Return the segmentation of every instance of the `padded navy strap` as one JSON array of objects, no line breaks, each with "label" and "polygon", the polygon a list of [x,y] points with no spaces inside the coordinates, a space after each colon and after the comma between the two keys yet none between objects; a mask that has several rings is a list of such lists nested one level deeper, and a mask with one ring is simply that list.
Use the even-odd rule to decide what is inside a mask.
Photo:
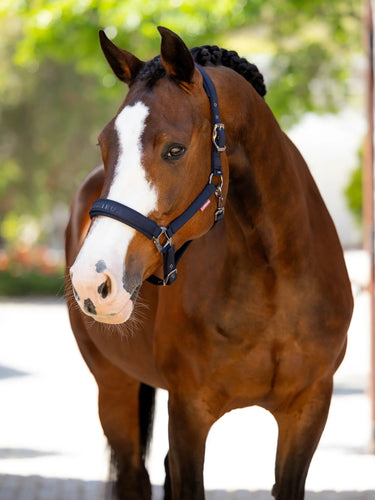
[{"label": "padded navy strap", "polygon": [[175,257],[175,245],[168,244],[162,249],[163,263],[163,273],[164,277],[163,281],[163,285],[169,285],[173,283],[177,278],[177,273]]},{"label": "padded navy strap", "polygon": [[218,99],[215,87],[211,79],[201,65],[196,64],[196,66],[202,74],[203,80],[203,86],[206,93],[209,99],[211,108],[211,112],[214,123],[221,123],[219,108]]},{"label": "padded navy strap", "polygon": [[164,252],[163,255],[163,268],[164,276],[168,278],[161,279],[153,274],[145,279],[150,283],[156,285],[169,285],[177,279],[177,270],[176,268],[181,258],[188,247],[192,241],[191,239],[183,244],[181,248],[177,250],[175,254],[174,261],[174,266],[175,272],[170,271],[166,273],[166,267],[168,259],[164,258]]},{"label": "padded navy strap", "polygon": [[221,160],[220,158],[221,152],[225,150],[226,137],[225,135],[224,126],[221,122],[218,99],[215,86],[205,70],[198,64],[196,65],[202,75],[204,89],[210,101],[211,113],[214,124],[212,152],[212,171],[213,175],[222,175],[221,164]]},{"label": "padded navy strap", "polygon": [[[107,199],[98,199],[93,204],[90,210],[89,214],[91,218],[100,215],[112,218],[130,226],[145,235],[148,239],[157,238],[161,232],[160,226],[154,221],[144,216],[138,212],[130,208],[115,201]],[[165,231],[170,239],[181,227],[187,223],[204,204],[216,190],[216,186],[212,183],[209,183],[198,196],[184,212],[170,223]]]},{"label": "padded navy strap", "polygon": [[93,204],[89,212],[90,218],[97,216],[104,216],[112,218],[130,226],[140,232],[149,239],[158,237],[161,231],[159,225],[154,221],[144,216],[140,213],[122,204],[112,200],[106,199],[98,199]]},{"label": "padded navy strap", "polygon": [[167,227],[166,233],[170,238],[189,221],[211,196],[216,190],[216,186],[212,183],[209,183],[198,196],[184,212],[179,216],[172,221]]}]

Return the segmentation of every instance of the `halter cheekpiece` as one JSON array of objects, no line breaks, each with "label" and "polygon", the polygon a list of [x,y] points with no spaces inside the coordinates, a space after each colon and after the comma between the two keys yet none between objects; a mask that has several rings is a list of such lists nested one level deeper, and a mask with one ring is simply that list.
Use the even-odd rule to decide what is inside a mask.
[{"label": "halter cheekpiece", "polygon": [[[211,79],[201,66],[196,64],[203,77],[203,87],[210,101],[211,113],[213,121],[211,167],[208,183],[203,190],[184,212],[175,219],[167,226],[159,226],[155,221],[128,207],[115,201],[107,199],[99,199],[94,202],[89,213],[90,217],[105,216],[121,222],[135,229],[154,242],[157,249],[163,257],[163,279],[152,275],[146,280],[156,285],[171,285],[177,278],[177,264],[192,240],[186,242],[176,251],[172,239],[173,235],[187,223],[204,205],[214,193],[217,199],[217,207],[213,226],[224,218],[224,208],[222,191],[223,181],[223,175],[221,165],[221,154],[225,149],[225,135],[224,126],[221,122],[217,95],[215,87]],[[212,180],[216,177],[220,179],[219,184],[215,185]],[[159,241],[162,237],[164,242]]]}]

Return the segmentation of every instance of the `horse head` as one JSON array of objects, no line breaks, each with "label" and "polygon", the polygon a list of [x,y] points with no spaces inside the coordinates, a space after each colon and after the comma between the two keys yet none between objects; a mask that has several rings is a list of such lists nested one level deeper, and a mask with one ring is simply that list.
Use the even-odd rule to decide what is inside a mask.
[{"label": "horse head", "polygon": [[[118,113],[105,127],[99,137],[106,178],[100,198],[125,206],[139,217],[152,221],[156,227],[165,228],[183,213],[199,195],[210,177],[212,150],[212,115],[201,72],[194,63],[192,55],[184,43],[176,34],[165,28],[158,28],[161,35],[161,56],[146,63],[110,42],[104,32],[100,32],[101,47],[108,62],[117,77],[129,86],[128,94]],[[75,297],[82,310],[97,321],[115,324],[127,321],[131,315],[138,292],[144,280],[154,273],[161,273],[160,247],[166,244],[164,232],[157,240],[159,247],[132,226],[96,213],[87,235],[70,272]],[[228,167],[224,154],[220,179],[210,180],[214,187],[205,202],[173,236],[173,251],[180,248],[188,241],[200,237],[212,228],[217,210],[218,187],[222,204],[225,199],[228,182]]]}]

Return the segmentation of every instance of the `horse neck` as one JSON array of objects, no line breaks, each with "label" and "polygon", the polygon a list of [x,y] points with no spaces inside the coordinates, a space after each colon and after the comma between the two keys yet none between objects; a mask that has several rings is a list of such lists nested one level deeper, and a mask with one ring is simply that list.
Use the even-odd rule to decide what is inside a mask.
[{"label": "horse neck", "polygon": [[244,245],[254,245],[254,240],[261,247],[267,261],[274,261],[276,257],[280,260],[285,260],[291,263],[308,250],[309,233],[308,212],[305,196],[308,174],[306,164],[296,148],[281,130],[275,118],[265,102],[251,89],[247,88],[247,99],[243,99],[241,112],[231,114],[238,120],[233,120],[226,129],[228,138],[228,158],[230,173],[230,179],[227,203],[227,212],[228,226],[242,232]]}]

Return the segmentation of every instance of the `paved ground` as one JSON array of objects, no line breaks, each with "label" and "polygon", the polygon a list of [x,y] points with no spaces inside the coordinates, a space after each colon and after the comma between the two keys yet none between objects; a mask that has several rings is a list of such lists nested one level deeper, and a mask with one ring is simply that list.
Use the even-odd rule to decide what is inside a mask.
[{"label": "paved ground", "polygon": [[[98,500],[103,498],[107,468],[107,451],[97,416],[95,384],[80,356],[71,333],[63,299],[45,301],[11,300],[0,299],[0,500]],[[347,260],[356,295],[355,313],[350,331],[348,354],[336,377],[336,386],[328,422],[318,450],[314,458],[307,481],[307,500],[375,500],[375,456],[368,453],[370,430],[370,404],[367,392],[369,369],[369,346],[368,295],[359,291],[367,277],[366,259],[362,253],[347,253]],[[259,407],[229,413],[215,425],[208,438],[205,477],[208,500],[271,500],[270,489],[273,483],[273,468],[277,430],[272,417]],[[158,396],[154,439],[149,465],[156,500],[162,499],[163,458],[167,448],[166,430],[167,426],[166,394],[162,392]]]}]

